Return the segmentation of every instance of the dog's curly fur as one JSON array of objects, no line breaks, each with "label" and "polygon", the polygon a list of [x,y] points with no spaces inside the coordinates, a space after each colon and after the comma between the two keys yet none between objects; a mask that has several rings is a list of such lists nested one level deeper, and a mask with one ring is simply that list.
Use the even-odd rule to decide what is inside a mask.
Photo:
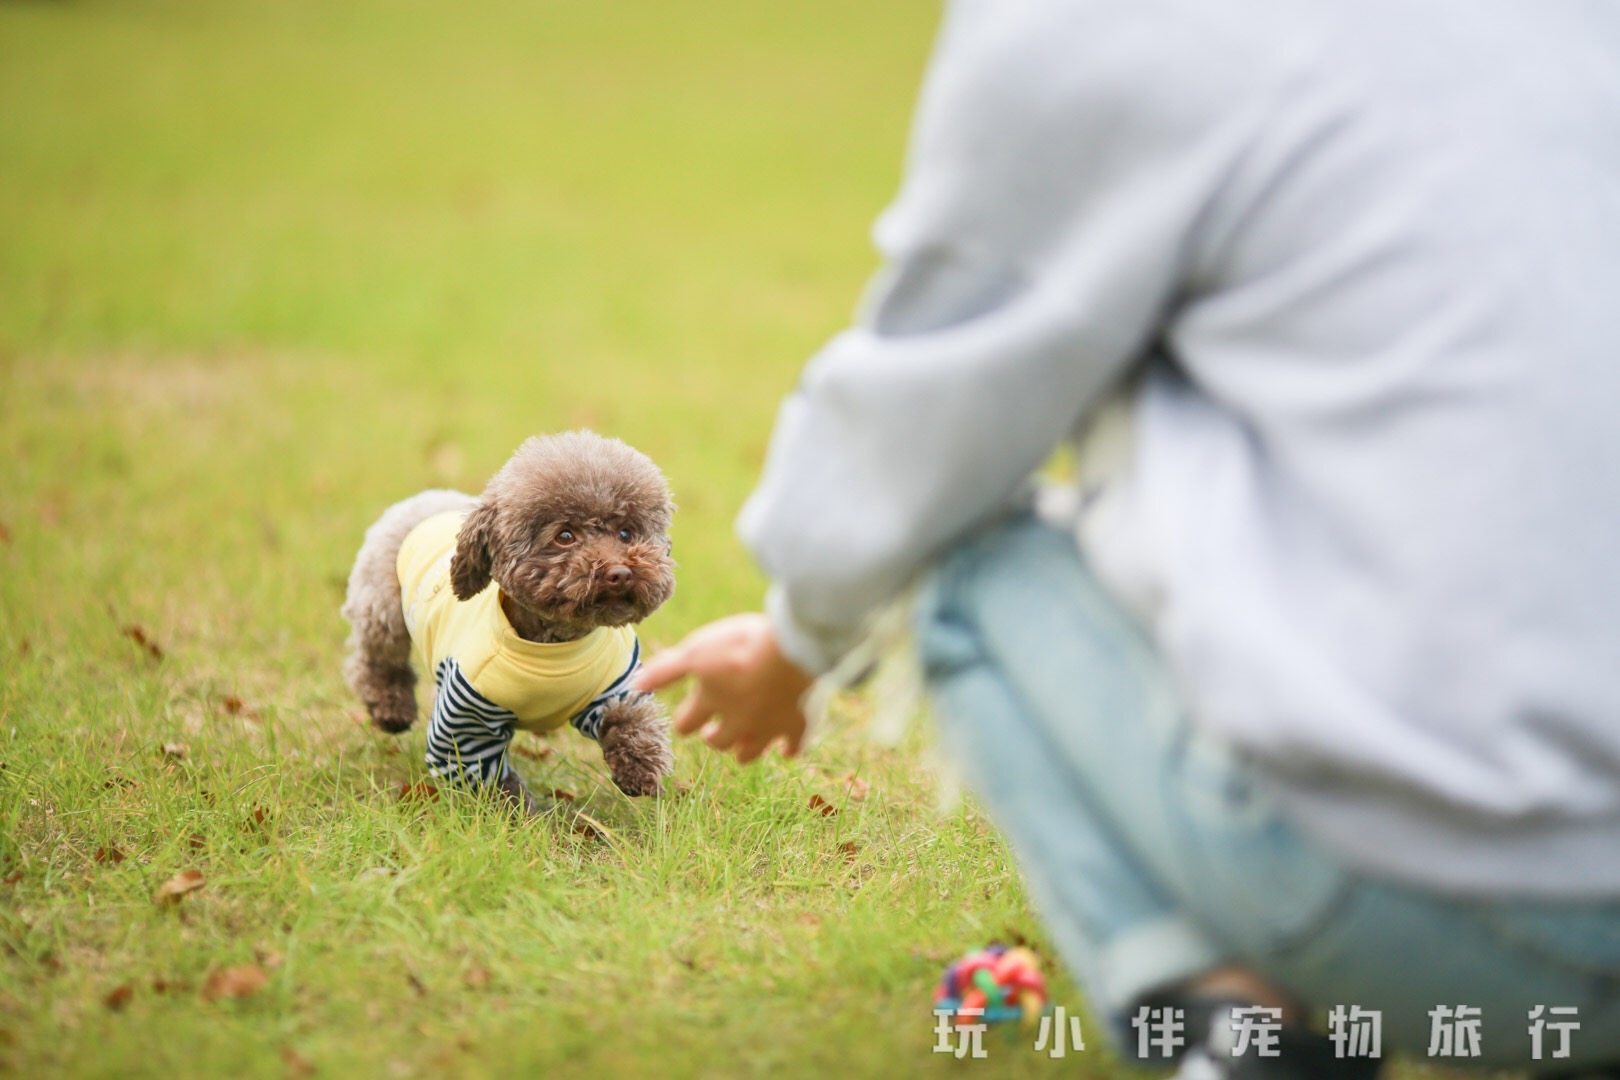
[{"label": "dog's curly fur", "polygon": [[[429,517],[449,510],[468,510],[451,563],[451,585],[457,599],[469,600],[495,581],[504,611],[518,635],[536,642],[574,641],[598,627],[639,623],[671,597],[675,584],[668,532],[674,510],[666,480],[650,459],[623,443],[584,430],[527,439],[492,479],[480,497],[444,490],[423,491],[388,508],[368,530],[351,573],[342,613],[352,626],[344,675],[381,730],[399,734],[416,721],[415,678],[396,567],[399,550],[410,530]],[[655,794],[673,766],[667,718],[654,698],[641,696],[609,706],[598,740],[615,783],[629,795]],[[520,780],[502,782],[503,792],[531,811],[536,805]]]}]

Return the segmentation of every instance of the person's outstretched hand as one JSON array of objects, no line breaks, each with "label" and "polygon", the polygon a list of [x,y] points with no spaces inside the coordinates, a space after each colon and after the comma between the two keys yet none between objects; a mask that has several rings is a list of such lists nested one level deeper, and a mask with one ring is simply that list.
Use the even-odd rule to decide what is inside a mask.
[{"label": "person's outstretched hand", "polygon": [[704,741],[713,748],[734,753],[740,763],[752,762],[780,738],[785,756],[797,755],[807,726],[799,701],[813,679],[781,653],[768,620],[763,614],[740,614],[721,619],[696,629],[681,642],[646,661],[634,679],[641,691],[656,691],[690,675],[697,681],[674,715],[673,729],[684,736],[702,730]]}]

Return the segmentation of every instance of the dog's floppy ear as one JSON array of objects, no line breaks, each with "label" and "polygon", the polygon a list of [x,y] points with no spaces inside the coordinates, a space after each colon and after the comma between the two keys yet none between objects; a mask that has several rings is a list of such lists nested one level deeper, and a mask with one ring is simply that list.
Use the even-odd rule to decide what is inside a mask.
[{"label": "dog's floppy ear", "polygon": [[493,534],[496,522],[496,506],[493,499],[485,498],[471,511],[459,531],[456,548],[450,565],[450,580],[454,594],[458,600],[470,600],[488,586],[491,579]]}]

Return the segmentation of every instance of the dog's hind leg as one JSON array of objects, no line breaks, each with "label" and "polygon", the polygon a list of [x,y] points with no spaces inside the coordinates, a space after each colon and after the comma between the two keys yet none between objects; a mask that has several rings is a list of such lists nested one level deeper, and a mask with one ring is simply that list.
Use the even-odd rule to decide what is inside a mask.
[{"label": "dog's hind leg", "polygon": [[415,721],[417,709],[415,696],[416,676],[410,661],[411,644],[399,606],[396,588],[394,612],[367,612],[354,620],[348,643],[350,650],[344,665],[345,678],[367,708],[374,724],[384,732],[399,733],[408,730]]},{"label": "dog's hind leg", "polygon": [[433,515],[448,510],[468,508],[475,501],[472,496],[450,491],[425,491],[390,507],[368,530],[352,570],[342,613],[352,626],[344,668],[345,679],[364,704],[377,728],[395,734],[411,728],[417,713],[415,690],[417,678],[411,663],[412,643],[405,623],[396,565],[400,548],[411,529]]}]

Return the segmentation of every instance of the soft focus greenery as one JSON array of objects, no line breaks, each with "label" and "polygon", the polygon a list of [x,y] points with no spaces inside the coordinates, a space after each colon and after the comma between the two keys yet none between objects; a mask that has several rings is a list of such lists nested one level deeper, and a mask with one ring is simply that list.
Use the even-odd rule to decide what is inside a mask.
[{"label": "soft focus greenery", "polygon": [[[897,750],[872,744],[852,703],[808,761],[740,768],[685,744],[670,798],[631,803],[607,785],[597,753],[576,736],[524,741],[518,763],[539,789],[566,791],[602,830],[512,821],[475,798],[422,794],[421,731],[397,741],[369,730],[339,678],[341,584],[364,526],[387,503],[425,486],[476,488],[528,433],[585,425],[626,438],[662,463],[677,490],[678,597],[644,629],[654,647],[713,616],[758,604],[761,586],[729,527],[760,463],[775,404],[815,346],[843,323],[872,264],[865,228],[897,183],[908,113],[939,12],[921,0],[789,2],[302,0],[116,3],[0,2],[0,1071],[25,1076],[677,1076],[1120,1075],[1088,1017],[1089,1051],[1056,1063],[1033,1051],[1028,1033],[993,1034],[986,1062],[933,1055],[929,992],[945,960],[992,939],[1024,934],[1048,951],[1001,843],[971,808],[942,813],[918,732]],[[268,980],[243,998],[220,994],[225,974],[250,964]],[[192,869],[205,884],[173,905],[154,901],[164,882]],[[1072,984],[1056,979],[1057,1002],[1079,1007]]]}]

